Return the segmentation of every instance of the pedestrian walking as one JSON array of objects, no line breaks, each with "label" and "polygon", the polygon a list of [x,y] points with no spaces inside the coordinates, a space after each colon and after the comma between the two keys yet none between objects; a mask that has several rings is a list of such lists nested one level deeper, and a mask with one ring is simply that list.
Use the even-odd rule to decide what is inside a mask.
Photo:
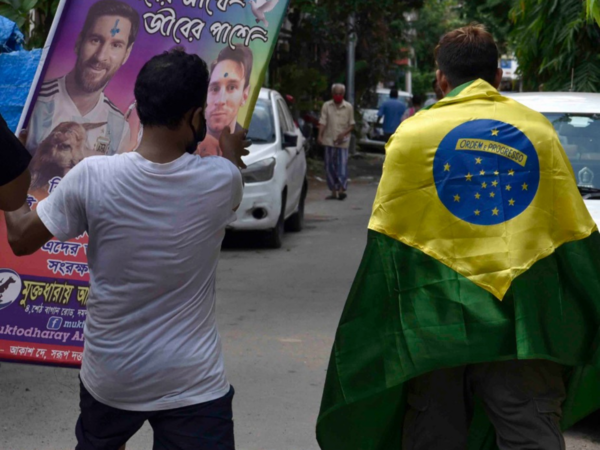
[{"label": "pedestrian walking", "polygon": [[53,236],[62,241],[89,233],[88,257],[91,282],[84,333],[85,345],[80,377],[80,415],[76,426],[77,450],[118,449],[148,421],[154,430],[154,448],[173,449],[234,449],[232,410],[233,389],[226,379],[215,317],[215,275],[226,226],[235,219],[235,210],[242,198],[241,156],[248,154],[243,131],[222,134],[221,145],[224,157],[214,156],[203,158],[193,154],[207,132],[204,114],[209,76],[206,64],[198,56],[175,50],[154,57],[143,66],[137,78],[134,91],[139,117],[145,131],[137,151],[113,156],[87,157],[67,173],[55,190],[31,212],[27,206],[6,215],[9,242],[17,255],[32,254]]},{"label": "pedestrian walking", "polygon": [[347,166],[348,162],[348,150],[350,142],[350,135],[354,128],[355,123],[353,106],[348,102],[344,100],[345,88],[344,84],[333,84],[332,89],[332,100],[325,102],[322,108],[319,123],[319,129],[318,144],[325,146],[325,164],[328,187],[332,193],[326,199],[344,200],[347,196],[346,192],[348,180]]},{"label": "pedestrian walking", "polygon": [[3,117],[0,114],[0,158],[3,162],[0,166],[0,210],[4,210],[11,211],[19,208],[25,201],[31,178],[29,173],[28,166],[31,160],[31,155],[8,127]]},{"label": "pedestrian walking", "polygon": [[383,118],[383,130],[385,141],[387,142],[400,124],[404,115],[407,110],[405,103],[399,100],[398,96],[399,96],[397,88],[390,89],[390,98],[382,103],[379,109],[378,113],[377,126]]},{"label": "pedestrian walking", "polygon": [[397,449],[413,450],[516,449],[565,450],[562,431],[600,407],[600,358],[598,334],[600,327],[600,234],[581,197],[573,172],[553,126],[544,116],[497,92],[503,73],[498,67],[499,52],[492,36],[481,26],[466,26],[443,35],[436,49],[437,79],[446,97],[401,126],[387,146],[386,159],[369,226],[367,247],[339,325],[329,365],[316,434],[322,450]]}]

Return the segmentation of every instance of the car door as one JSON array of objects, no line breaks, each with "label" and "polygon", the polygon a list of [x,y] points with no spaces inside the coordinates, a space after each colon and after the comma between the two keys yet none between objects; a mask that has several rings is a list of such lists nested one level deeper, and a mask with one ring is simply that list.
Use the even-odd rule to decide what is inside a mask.
[{"label": "car door", "polygon": [[290,112],[285,102],[281,97],[277,97],[276,103],[280,122],[282,146],[284,139],[284,133],[290,133],[297,136],[297,143],[295,147],[283,148],[283,151],[287,152],[288,158],[286,167],[288,194],[287,192],[286,217],[296,211],[301,194],[305,173],[305,161],[303,143],[301,134],[294,123]]}]

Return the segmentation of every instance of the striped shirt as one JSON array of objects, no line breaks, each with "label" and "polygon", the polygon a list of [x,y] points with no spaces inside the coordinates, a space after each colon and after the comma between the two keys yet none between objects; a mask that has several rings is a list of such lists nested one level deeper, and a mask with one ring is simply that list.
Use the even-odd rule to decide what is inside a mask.
[{"label": "striped shirt", "polygon": [[95,107],[83,117],[68,94],[65,83],[65,77],[43,83],[40,89],[31,118],[27,127],[28,133],[26,146],[30,153],[34,154],[39,145],[52,131],[58,125],[65,122],[71,122],[95,124],[100,126],[88,129],[87,134],[87,141],[88,145],[84,152],[84,156],[101,155],[111,155],[130,150],[130,128],[122,112],[102,93]]}]

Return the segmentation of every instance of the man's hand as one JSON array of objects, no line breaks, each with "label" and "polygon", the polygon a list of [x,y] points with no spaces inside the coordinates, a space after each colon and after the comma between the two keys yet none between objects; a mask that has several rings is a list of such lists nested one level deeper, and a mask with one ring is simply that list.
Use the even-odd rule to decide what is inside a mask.
[{"label": "man's hand", "polygon": [[247,147],[251,146],[251,141],[246,139],[247,130],[241,130],[231,134],[229,127],[225,127],[221,133],[219,141],[220,148],[222,152],[222,156],[232,162],[233,164],[242,169],[247,168],[241,158],[249,154]]},{"label": "man's hand", "polygon": [[197,154],[202,157],[211,156],[222,156],[222,152],[220,148],[219,141],[211,135],[207,134],[205,138],[198,146],[196,153]]},{"label": "man's hand", "polygon": [[25,170],[22,174],[12,181],[7,184],[0,187],[0,210],[11,211],[18,209],[25,202],[31,179],[29,170]]},{"label": "man's hand", "polygon": [[14,212],[5,212],[5,218],[9,243],[13,251],[16,256],[22,256],[31,254],[38,250],[53,237],[39,217],[36,211],[31,211],[27,203],[22,206],[22,207]]}]

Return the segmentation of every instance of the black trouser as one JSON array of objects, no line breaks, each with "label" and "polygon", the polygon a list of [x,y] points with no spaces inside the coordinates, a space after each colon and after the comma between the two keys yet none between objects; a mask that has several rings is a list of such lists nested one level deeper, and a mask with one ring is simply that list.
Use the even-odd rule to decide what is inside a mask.
[{"label": "black trouser", "polygon": [[147,419],[153,428],[154,436],[153,450],[235,450],[232,413],[233,386],[224,397],[207,402],[175,409],[150,412],[127,411],[114,408],[96,401],[81,383],[80,390],[80,404],[81,412],[76,427],[77,445],[76,450],[117,450],[131,438],[141,427]]},{"label": "black trouser", "polygon": [[416,378],[409,383],[408,401],[409,405],[404,424],[404,450],[463,450],[467,448],[467,434],[473,412],[473,393],[482,399],[487,414],[496,431],[499,450],[565,450],[565,444],[559,425],[562,414],[562,403],[565,398],[564,366],[545,360],[513,360],[504,362],[477,364],[435,371]]}]

